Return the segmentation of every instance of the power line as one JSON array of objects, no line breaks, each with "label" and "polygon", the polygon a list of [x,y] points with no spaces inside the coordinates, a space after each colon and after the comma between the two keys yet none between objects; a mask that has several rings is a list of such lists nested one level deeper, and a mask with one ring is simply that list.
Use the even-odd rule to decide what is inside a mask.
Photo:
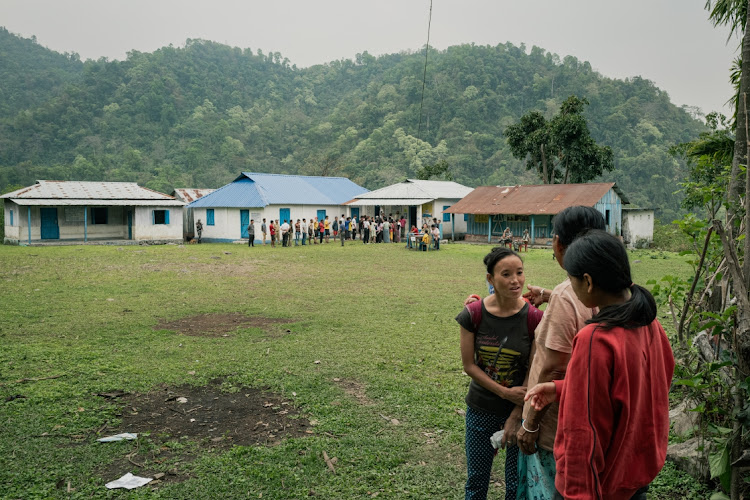
[{"label": "power line", "polygon": [[430,0],[430,6],[428,22],[427,40],[425,52],[425,60],[423,76],[423,83],[421,97],[419,117],[419,121],[417,138],[421,139],[421,134],[422,116],[424,96],[425,91],[426,75],[428,56],[431,24],[432,4],[432,0]]}]

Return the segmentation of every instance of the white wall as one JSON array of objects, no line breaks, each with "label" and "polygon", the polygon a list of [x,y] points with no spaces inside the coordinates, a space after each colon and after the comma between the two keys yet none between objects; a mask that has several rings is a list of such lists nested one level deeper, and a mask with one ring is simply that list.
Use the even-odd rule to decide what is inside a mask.
[{"label": "white wall", "polygon": [[639,240],[645,239],[650,244],[653,240],[654,216],[653,210],[623,210],[623,237],[625,241],[630,248],[634,248]]},{"label": "white wall", "polygon": [[[157,240],[183,240],[183,207],[176,207],[172,206],[166,207],[150,206],[140,207],[135,207],[135,214],[133,228],[133,239],[142,241]],[[155,210],[169,210],[169,224],[153,224],[153,217],[152,212]]]},{"label": "white wall", "polygon": [[[210,227],[207,223],[206,208],[193,208],[193,218],[196,223],[200,219],[203,224],[203,230],[202,239],[209,241],[235,241],[241,239],[242,232],[240,210],[248,210],[250,219],[255,219],[255,230],[256,242],[262,239],[261,229],[262,219],[267,218],[267,225],[270,221],[279,219],[279,210],[287,207],[290,211],[290,217],[292,221],[304,218],[308,220],[317,217],[317,210],[325,210],[332,224],[335,217],[344,214],[349,217],[350,212],[348,206],[333,205],[327,206],[303,205],[270,205],[263,208],[254,207],[242,208],[214,208],[214,225]],[[270,241],[270,235],[267,235],[267,241]]]}]

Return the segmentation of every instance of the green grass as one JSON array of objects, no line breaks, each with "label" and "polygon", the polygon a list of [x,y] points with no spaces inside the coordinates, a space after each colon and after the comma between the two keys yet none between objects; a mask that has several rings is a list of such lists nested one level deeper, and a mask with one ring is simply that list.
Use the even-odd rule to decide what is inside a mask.
[{"label": "green grass", "polygon": [[[352,243],[343,249],[338,245],[292,248],[246,247],[237,245],[37,247],[0,247],[0,407],[0,472],[1,496],[8,498],[114,497],[193,498],[307,498],[313,491],[318,498],[369,498],[376,492],[383,498],[462,498],[464,477],[463,420],[455,411],[461,408],[469,380],[462,374],[455,317],[468,293],[486,294],[482,259],[490,247],[473,245],[445,245],[440,252],[406,252],[401,245],[364,245]],[[163,384],[203,384],[222,376],[232,384],[270,388],[295,403],[305,417],[319,421],[312,437],[288,440],[275,447],[239,447],[221,452],[198,449],[198,458],[186,466],[193,478],[185,482],[124,492],[107,492],[100,470],[132,449],[132,442],[103,446],[95,442],[95,432],[107,422],[115,426],[119,407],[93,394],[119,389],[142,393]],[[228,337],[190,337],[152,328],[161,321],[217,311],[293,319],[290,335],[271,335],[251,327]],[[641,251],[633,253],[633,279],[640,284],[667,274],[689,275],[690,267],[676,254]],[[551,288],[566,277],[547,249],[526,253],[527,283]],[[372,405],[363,405],[343,392],[334,377],[361,383]],[[321,452],[338,458],[335,476],[327,470]],[[17,383],[18,379],[57,376],[61,378]],[[400,420],[399,426],[390,425],[380,414]],[[494,477],[501,480],[501,460],[497,460]],[[6,398],[18,395],[26,397],[5,402]],[[68,480],[75,491],[66,493]]]}]

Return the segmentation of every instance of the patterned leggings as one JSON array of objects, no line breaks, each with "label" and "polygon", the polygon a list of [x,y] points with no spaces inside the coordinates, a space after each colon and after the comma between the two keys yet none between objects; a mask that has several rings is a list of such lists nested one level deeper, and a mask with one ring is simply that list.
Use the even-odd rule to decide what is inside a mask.
[{"label": "patterned leggings", "polygon": [[[496,451],[492,446],[489,438],[496,432],[502,429],[507,416],[502,417],[473,409],[467,407],[466,416],[466,443],[467,469],[468,475],[465,487],[465,500],[486,499],[488,490],[493,459]],[[517,446],[506,447],[505,472],[506,500],[515,500],[518,483],[518,456],[519,450]]]}]

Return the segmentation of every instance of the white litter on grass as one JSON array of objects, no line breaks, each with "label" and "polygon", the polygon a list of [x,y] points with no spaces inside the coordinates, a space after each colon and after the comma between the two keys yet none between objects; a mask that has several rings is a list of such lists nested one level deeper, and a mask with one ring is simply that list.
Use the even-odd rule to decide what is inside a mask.
[{"label": "white litter on grass", "polygon": [[493,448],[498,449],[503,447],[501,443],[504,434],[504,430],[501,430],[496,432],[491,436],[490,440],[493,447]]},{"label": "white litter on grass", "polygon": [[126,440],[132,440],[137,439],[137,433],[122,433],[115,435],[109,436],[96,440],[99,442],[112,442]]},{"label": "white litter on grass", "polygon": [[188,402],[187,398],[183,397],[178,397],[176,400],[176,402],[184,404]]},{"label": "white litter on grass", "polygon": [[153,480],[153,478],[146,478],[135,476],[131,473],[127,473],[120,478],[114,481],[108,482],[105,486],[109,489],[124,488],[130,490],[147,484]]}]

